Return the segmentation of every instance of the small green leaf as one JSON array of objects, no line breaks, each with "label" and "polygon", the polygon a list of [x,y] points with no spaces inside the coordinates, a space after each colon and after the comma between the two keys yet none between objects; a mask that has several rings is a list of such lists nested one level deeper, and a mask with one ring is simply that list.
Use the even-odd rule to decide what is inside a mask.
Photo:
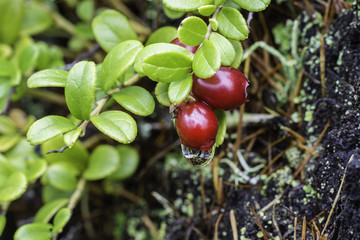
[{"label": "small green leaf", "polygon": [[177,37],[177,29],[174,27],[170,26],[166,26],[158,29],[150,35],[150,36],[147,40],[145,46],[156,43],[169,43]]},{"label": "small green leaf", "polygon": [[61,199],[56,199],[49,202],[48,202],[39,209],[36,214],[34,218],[34,222],[37,223],[48,223],[57,212],[63,207],[67,204],[68,204],[69,200],[66,198],[59,198]]},{"label": "small green leaf", "polygon": [[215,0],[214,4],[217,6],[223,5],[227,0]]},{"label": "small green leaf", "polygon": [[34,73],[36,74],[31,75],[27,82],[27,86],[30,88],[43,87],[65,87],[65,83],[68,75],[68,72],[64,70],[58,69],[46,69],[41,71]]},{"label": "small green leaf", "polygon": [[38,45],[32,44],[34,45],[30,45],[24,48],[20,55],[19,60],[19,67],[22,73],[28,73],[32,71],[36,65],[39,54],[39,50],[37,46]]},{"label": "small green leaf", "polygon": [[79,119],[84,120],[88,120],[92,109],[92,105],[95,97],[95,88],[96,74],[96,70],[94,62],[82,61],[73,66],[68,75],[65,85],[65,97],[67,105],[72,115]]},{"label": "small green leaf", "polygon": [[117,78],[125,72],[134,62],[136,55],[141,51],[143,47],[142,43],[136,40],[130,40],[120,43],[113,48],[112,48],[105,58],[101,68],[99,82],[99,86],[106,92],[113,86]]},{"label": "small green leaf", "polygon": [[225,37],[236,40],[243,40],[247,38],[248,36],[248,27],[246,21],[242,15],[239,11],[233,8],[229,7],[223,7],[221,11],[219,13],[216,20],[218,21],[218,26],[220,33],[222,33]]},{"label": "small green leaf", "polygon": [[271,0],[231,0],[235,3],[240,6],[240,7],[245,9],[249,11],[253,11],[256,12],[261,11],[267,8],[268,5],[270,4]]},{"label": "small green leaf", "polygon": [[45,160],[43,159],[38,158],[36,159],[31,160],[33,161],[26,160],[27,162],[27,166],[23,171],[25,174],[27,179],[30,183],[35,181],[37,179],[44,174],[47,168],[47,164]]},{"label": "small green leaf", "polygon": [[209,16],[213,14],[217,7],[214,5],[204,5],[206,6],[202,6],[198,8],[199,13],[204,16]]},{"label": "small green leaf", "polygon": [[155,94],[157,99],[159,102],[160,103],[165,106],[170,106],[170,101],[168,95],[169,83],[164,83],[158,82],[155,89]]},{"label": "small green leaf", "polygon": [[[4,84],[8,84],[12,86],[15,86],[19,84],[21,80],[21,72],[15,67],[14,63],[4,59],[0,59],[0,76],[1,82],[0,80],[0,85]],[[8,94],[8,91],[5,91],[6,95]],[[1,88],[0,91],[1,93]]]},{"label": "small green leaf", "polygon": [[191,90],[193,81],[192,75],[189,74],[188,76],[181,80],[174,82],[171,83],[169,87],[168,94],[168,96],[171,102],[177,104],[179,104],[187,97]]},{"label": "small green leaf", "polygon": [[22,137],[18,134],[13,134],[15,135],[4,135],[0,136],[0,152],[5,152],[12,148],[12,147],[16,145],[21,138]]},{"label": "small green leaf", "polygon": [[73,123],[68,119],[64,117],[52,115],[50,115],[40,119],[33,123],[33,124],[30,128],[27,134],[27,139],[30,143],[34,145],[42,143],[60,134],[71,130],[75,127]]},{"label": "small green leaf", "polygon": [[155,103],[152,96],[151,95],[148,91],[141,87],[137,86],[131,86],[122,89],[118,92],[113,94],[112,97],[122,106],[129,111],[138,115],[143,116],[147,116],[153,113],[155,107]]},{"label": "small green leaf", "polygon": [[54,226],[52,232],[54,234],[60,233],[65,225],[67,224],[71,217],[71,210],[68,208],[64,208],[60,210],[59,210],[55,216],[54,218],[53,225]]},{"label": "small green leaf", "polygon": [[182,17],[185,13],[184,11],[179,11],[173,10],[169,8],[164,5],[163,6],[163,10],[166,16],[171,19],[177,19]]},{"label": "small green leaf", "polygon": [[10,135],[15,134],[17,131],[16,126],[12,119],[5,115],[0,115],[0,134],[5,135],[9,134]]},{"label": "small green leaf", "polygon": [[8,44],[12,44],[16,39],[18,35],[23,18],[25,6],[24,8],[24,0],[1,0],[0,3],[0,42]]},{"label": "small green leaf", "polygon": [[139,164],[140,158],[138,151],[133,147],[131,146],[123,145],[116,147],[120,157],[120,162],[115,172],[111,174],[108,178],[110,179],[123,180],[128,178],[135,173],[136,170]]},{"label": "small green leaf", "polygon": [[209,40],[214,43],[215,47],[219,50],[221,58],[221,65],[228,66],[229,66],[234,62],[235,58],[235,50],[233,46],[229,40],[220,34],[213,32],[210,36]]},{"label": "small green leaf", "polygon": [[17,229],[14,236],[14,240],[49,240],[53,237],[52,236],[51,230],[52,226],[51,224],[39,223],[29,223],[31,224],[26,224]]},{"label": "small green leaf", "polygon": [[52,26],[53,22],[52,15],[51,17],[51,12],[42,5],[36,2],[32,2],[32,3],[27,5],[25,9],[24,16],[21,27],[21,33],[27,35],[35,35],[40,33],[46,30]]},{"label": "small green leaf", "polygon": [[90,157],[89,161],[89,165],[87,169],[85,170],[84,175],[83,175],[85,179],[90,180],[97,180],[102,179],[108,176],[114,172],[117,168],[120,162],[120,157],[118,152],[115,147],[108,145],[99,145],[93,152]]},{"label": "small green leaf", "polygon": [[114,47],[118,44],[123,41],[130,40],[136,40],[137,36],[135,32],[132,28],[127,18],[122,14],[114,10],[107,9],[101,12],[101,14],[95,17],[92,23],[92,27],[95,38],[100,45],[104,50],[108,52]]},{"label": "small green leaf", "polygon": [[84,21],[89,22],[93,16],[94,12],[94,2],[91,0],[85,0],[87,1],[82,1],[77,3],[76,6],[76,12],[80,19]]},{"label": "small green leaf", "polygon": [[77,178],[73,175],[73,171],[72,168],[67,165],[63,164],[59,164],[55,163],[50,166],[45,174],[45,177],[49,183],[50,184],[54,187],[60,190],[67,191],[71,191],[76,189],[77,182]]},{"label": "small green leaf", "polygon": [[223,142],[226,134],[226,116],[225,111],[221,110],[216,110],[215,113],[217,117],[219,125],[217,134],[216,139],[216,146],[220,146]]},{"label": "small green leaf", "polygon": [[47,203],[51,201],[56,200],[60,198],[65,198],[70,199],[70,198],[73,193],[73,191],[62,191],[51,186],[52,185],[46,184],[42,186],[42,201],[45,203]]},{"label": "small green leaf", "polygon": [[77,128],[65,133],[63,136],[64,141],[67,146],[71,148],[75,143],[79,137],[81,133],[82,129],[79,127]]},{"label": "small green leaf", "polygon": [[197,10],[199,7],[210,4],[214,1],[212,0],[163,0],[163,3],[169,8],[173,10],[182,11],[190,11]]},{"label": "small green leaf", "polygon": [[106,135],[114,139],[119,142],[124,143],[128,143],[132,142],[135,138],[137,134],[137,126],[135,120],[128,114],[124,112],[120,111],[107,111],[98,115],[92,116],[90,119],[93,124],[102,132]]},{"label": "small green leaf", "polygon": [[184,44],[190,46],[197,46],[201,44],[204,40],[207,33],[207,26],[205,22],[200,18],[198,17],[192,16],[184,19],[181,23],[178,29],[178,36],[180,41]]},{"label": "small green leaf", "polygon": [[221,65],[221,60],[220,53],[212,42],[208,40],[206,40],[203,44],[197,51],[194,56],[192,67],[193,67],[194,74],[200,78],[208,78],[214,75]]},{"label": "small green leaf", "polygon": [[27,184],[27,180],[25,175],[21,172],[14,172],[5,182],[1,183],[0,184],[0,202],[9,202],[14,200],[20,197],[26,190]]},{"label": "small green leaf", "polygon": [[243,52],[243,48],[240,42],[235,40],[229,40],[233,46],[235,50],[236,55],[234,60],[232,64],[230,65],[234,68],[238,68],[240,65],[242,61],[244,50]]},{"label": "small green leaf", "polygon": [[0,215],[0,236],[1,236],[5,227],[6,223],[6,217],[4,215]]}]

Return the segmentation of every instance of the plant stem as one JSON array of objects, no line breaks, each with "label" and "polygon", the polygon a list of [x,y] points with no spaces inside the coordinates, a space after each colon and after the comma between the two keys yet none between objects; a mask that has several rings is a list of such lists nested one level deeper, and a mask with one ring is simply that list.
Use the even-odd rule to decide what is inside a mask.
[{"label": "plant stem", "polygon": [[[96,102],[96,108],[91,112],[90,116],[94,116],[99,114],[104,106],[108,100],[109,97],[107,96],[102,99]],[[86,120],[79,126],[82,130],[82,134],[80,135],[84,136],[86,131],[86,128],[89,122],[91,122],[88,120]]]},{"label": "plant stem", "polygon": [[[223,5],[222,5],[218,7],[217,7],[211,18],[212,19],[216,20],[218,14],[222,8]],[[210,22],[208,25],[208,30],[204,41],[209,39],[210,35],[212,32],[212,27]]]}]

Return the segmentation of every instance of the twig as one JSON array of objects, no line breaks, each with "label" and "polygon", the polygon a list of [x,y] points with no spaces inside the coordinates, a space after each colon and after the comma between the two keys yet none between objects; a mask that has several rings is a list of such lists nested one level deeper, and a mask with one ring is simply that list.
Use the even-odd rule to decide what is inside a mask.
[{"label": "twig", "polygon": [[56,150],[48,151],[47,154],[54,153],[61,153],[65,151],[63,150],[65,150],[69,147],[66,145],[64,146],[58,150]]},{"label": "twig", "polygon": [[263,233],[263,236],[265,240],[268,240],[267,233],[266,234],[265,230],[262,225],[259,219],[253,206],[251,205],[253,204],[248,203],[248,205],[251,209],[255,217],[260,228],[262,233]]},{"label": "twig", "polygon": [[216,221],[215,225],[214,236],[214,240],[218,240],[218,227],[221,219],[223,215],[224,214],[220,213]]}]

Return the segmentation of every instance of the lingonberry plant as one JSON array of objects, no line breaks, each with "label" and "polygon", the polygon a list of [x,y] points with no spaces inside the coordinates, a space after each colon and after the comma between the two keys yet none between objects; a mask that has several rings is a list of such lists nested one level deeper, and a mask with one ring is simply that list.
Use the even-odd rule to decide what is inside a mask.
[{"label": "lingonberry plant", "polygon": [[[90,152],[79,138],[85,135],[90,122],[101,132],[122,144],[131,143],[137,135],[137,124],[132,115],[147,116],[154,112],[155,102],[150,92],[136,84],[140,79],[156,81],[155,96],[160,103],[174,110],[175,126],[181,140],[184,154],[191,164],[198,166],[206,165],[212,158],[215,147],[222,144],[226,131],[225,110],[236,108],[246,101],[247,80],[237,69],[241,63],[243,51],[240,41],[248,37],[247,22],[239,10],[260,11],[266,8],[271,0],[163,0],[164,10],[170,18],[177,18],[187,14],[177,29],[173,27],[162,27],[147,37],[145,44],[143,42],[148,31],[142,32],[135,30],[126,17],[116,10],[103,9],[95,14],[93,3],[83,3],[76,9],[81,23],[74,28],[55,10],[50,13],[49,9],[55,9],[53,1],[42,3],[34,0],[28,5],[22,0],[0,0],[0,112],[7,112],[10,98],[17,101],[22,95],[25,88],[58,87],[63,88],[69,116],[49,115],[35,121],[31,116],[21,125],[12,124],[11,116],[0,116],[0,141],[7,144],[0,144],[0,170],[0,202],[2,210],[0,217],[0,236],[6,223],[5,217],[9,204],[18,198],[26,191],[28,184],[41,179],[44,205],[36,214],[33,222],[22,226],[17,230],[14,239],[55,239],[69,220],[87,182],[104,179],[108,182],[125,179],[135,172],[139,159],[137,151],[128,145],[100,145]],[[92,51],[94,41],[107,53],[104,59],[94,56],[96,62],[84,60],[65,65],[60,48],[36,41],[31,36],[49,29],[54,23],[74,36],[68,44],[72,49],[81,50],[84,46]],[[106,110],[114,102],[122,106],[124,110]],[[37,155],[33,145],[40,145],[42,155]],[[90,34],[82,29],[91,29]]]}]

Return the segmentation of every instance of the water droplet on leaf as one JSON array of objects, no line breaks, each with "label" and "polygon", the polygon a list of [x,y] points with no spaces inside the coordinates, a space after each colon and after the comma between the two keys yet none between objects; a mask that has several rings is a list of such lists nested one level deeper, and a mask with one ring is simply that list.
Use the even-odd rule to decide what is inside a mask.
[{"label": "water droplet on leaf", "polygon": [[215,146],[208,150],[202,151],[190,148],[181,144],[182,151],[183,155],[187,161],[187,162],[191,164],[192,166],[201,167],[208,165],[213,158],[214,156],[215,150]]}]

